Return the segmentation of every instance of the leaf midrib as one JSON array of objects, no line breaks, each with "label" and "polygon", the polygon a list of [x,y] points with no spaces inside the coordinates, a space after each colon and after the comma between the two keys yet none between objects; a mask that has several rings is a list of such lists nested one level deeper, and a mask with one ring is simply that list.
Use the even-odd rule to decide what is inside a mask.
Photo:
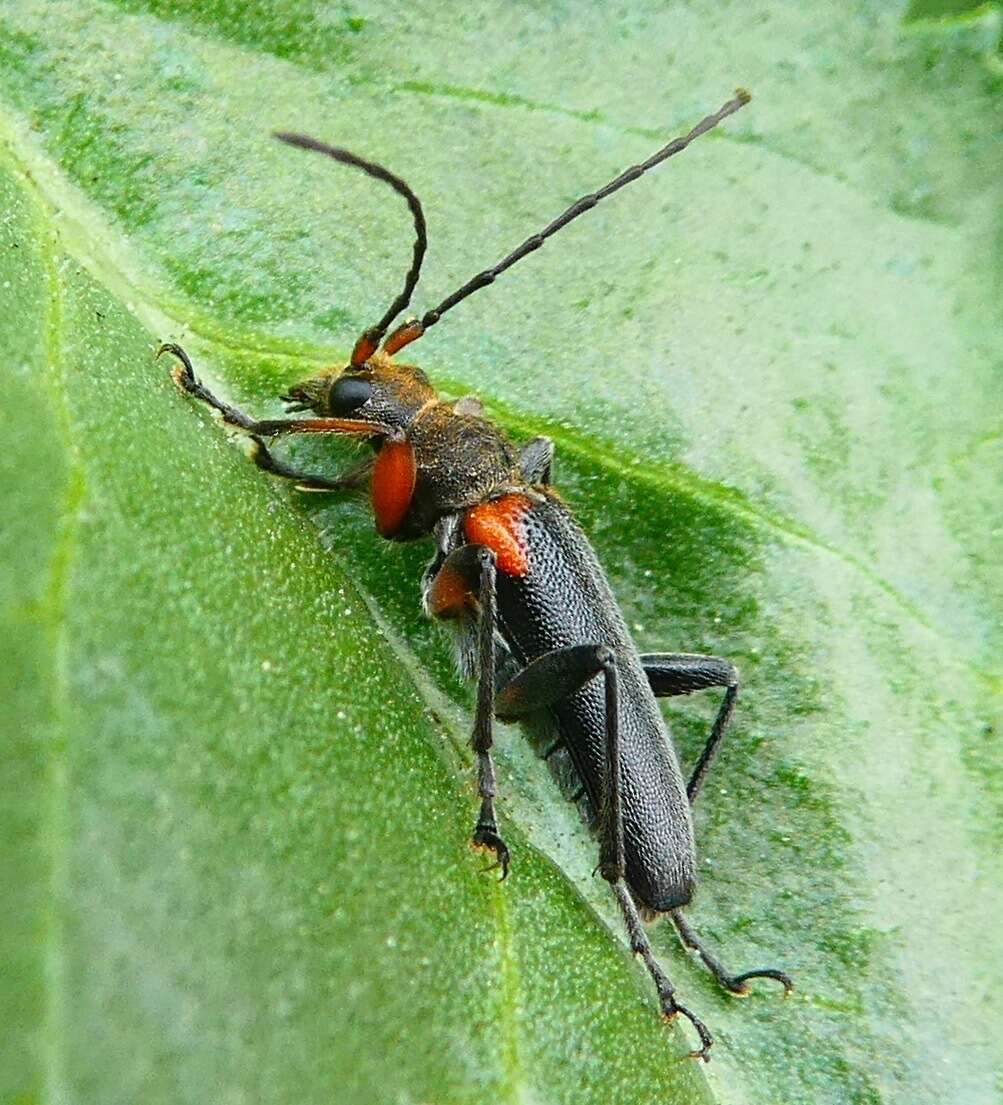
[{"label": "leaf midrib", "polygon": [[[43,1083],[48,1101],[66,1100],[65,1054],[63,1049],[66,1002],[65,943],[60,904],[65,900],[68,869],[68,839],[67,817],[69,786],[66,746],[70,729],[67,720],[69,710],[66,611],[86,488],[84,469],[75,446],[64,391],[49,386],[57,430],[63,439],[68,471],[42,603],[52,663],[53,724],[48,743],[44,821],[45,852],[49,859],[49,891],[42,962],[46,996],[43,1035]],[[58,375],[63,367],[63,296],[53,238],[46,234],[39,195],[31,197],[39,230],[40,254],[48,290],[44,346],[49,363]]]}]

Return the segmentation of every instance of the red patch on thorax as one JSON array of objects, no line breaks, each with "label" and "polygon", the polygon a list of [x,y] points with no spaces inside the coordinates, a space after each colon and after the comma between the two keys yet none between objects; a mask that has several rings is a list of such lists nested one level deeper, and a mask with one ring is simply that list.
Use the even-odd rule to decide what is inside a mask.
[{"label": "red patch on thorax", "polygon": [[522,520],[532,505],[532,501],[525,495],[512,493],[493,500],[483,502],[468,510],[465,517],[465,533],[469,542],[489,547],[495,554],[498,569],[511,577],[526,575],[529,567],[527,553],[528,545]]},{"label": "red patch on thorax", "polygon": [[392,537],[400,527],[407,513],[413,496],[416,480],[416,465],[413,449],[407,441],[387,441],[380,450],[374,466],[372,482],[372,500],[378,533],[384,537]]}]

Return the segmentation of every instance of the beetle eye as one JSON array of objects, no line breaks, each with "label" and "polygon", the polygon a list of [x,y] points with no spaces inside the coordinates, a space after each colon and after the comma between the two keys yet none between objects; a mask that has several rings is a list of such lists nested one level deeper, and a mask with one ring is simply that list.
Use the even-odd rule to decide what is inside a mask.
[{"label": "beetle eye", "polygon": [[330,409],[333,415],[344,415],[363,405],[370,398],[372,391],[372,385],[370,381],[358,377],[344,376],[338,378],[331,387],[328,399]]}]

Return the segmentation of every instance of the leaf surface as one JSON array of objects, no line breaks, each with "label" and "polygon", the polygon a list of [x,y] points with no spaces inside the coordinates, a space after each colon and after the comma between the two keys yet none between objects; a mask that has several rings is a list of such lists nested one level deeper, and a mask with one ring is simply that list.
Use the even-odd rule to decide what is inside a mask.
[{"label": "leaf surface", "polygon": [[[88,2],[0,5],[4,451],[3,602],[8,902],[1,1094],[13,1101],[729,1102],[998,1102],[1001,1057],[1000,699],[1001,233],[1003,139],[992,11],[954,24],[905,23],[885,5],[672,4],[662,10],[470,5],[446,19],[437,6]],[[696,811],[703,881],[690,918],[730,967],[786,966],[800,988],[785,1002],[764,985],[745,1003],[722,996],[661,925],[652,938],[671,978],[719,1039],[710,1068],[674,1061],[690,1045],[659,1024],[647,979],[631,964],[587,834],[516,729],[501,728],[499,762],[514,875],[499,887],[466,845],[475,809],[466,739],[469,701],[441,634],[419,617],[416,585],[429,548],[380,544],[363,505],[305,501],[256,472],[211,419],[178,395],[152,352],[159,340],[181,340],[211,383],[264,415],[287,384],[339,361],[396,290],[411,247],[407,211],[384,187],[268,139],[271,129],[299,129],[385,162],[408,179],[425,203],[432,244],[416,306],[424,309],[587,192],[717,106],[741,82],[756,100],[715,135],[595,211],[450,315],[414,351],[447,394],[475,391],[517,439],[545,432],[557,441],[559,485],[593,539],[642,648],[717,652],[738,662],[745,686],[735,729]],[[697,756],[715,704],[693,700],[665,706],[684,763]],[[293,453],[331,471],[351,453],[329,443],[303,443]]]}]

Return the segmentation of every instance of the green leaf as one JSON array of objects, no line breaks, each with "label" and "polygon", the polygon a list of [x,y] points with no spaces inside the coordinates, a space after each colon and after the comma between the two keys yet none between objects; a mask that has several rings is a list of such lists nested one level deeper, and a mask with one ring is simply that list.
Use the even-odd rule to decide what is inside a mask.
[{"label": "green leaf", "polygon": [[930,19],[962,19],[976,17],[996,6],[995,0],[910,0],[904,18],[908,22]]},{"label": "green leaf", "polygon": [[[663,1102],[999,1102],[1003,1031],[1001,678],[1000,423],[1003,153],[993,18],[907,29],[884,5],[675,4],[665,7],[434,5],[22,1],[0,5],[0,322],[5,450],[0,458],[5,800],[1,1099],[13,1101]],[[588,835],[516,728],[500,729],[499,768],[514,874],[500,886],[466,844],[476,809],[466,742],[470,701],[440,631],[420,618],[416,586],[429,547],[379,543],[364,505],[305,501],[255,470],[210,417],[178,394],[152,352],[161,340],[183,341],[206,378],[257,413],[275,412],[283,386],[343,357],[397,289],[411,248],[405,207],[365,177],[270,141],[270,130],[299,128],[388,163],[423,197],[432,244],[417,302],[424,309],[587,192],[717,106],[739,82],[753,87],[754,103],[680,158],[592,212],[443,321],[414,354],[449,395],[474,390],[517,439],[545,431],[557,441],[559,486],[594,540],[641,647],[727,654],[744,672],[738,721],[696,812],[702,883],[689,917],[730,967],[786,966],[800,987],[786,1002],[765,984],[747,1002],[730,1001],[659,925],[652,940],[681,995],[718,1037],[707,1070],[683,1061],[689,1030],[661,1026],[647,977],[631,962]],[[715,702],[665,706],[685,763],[698,754]],[[349,453],[326,442],[294,450],[333,471]]]}]

